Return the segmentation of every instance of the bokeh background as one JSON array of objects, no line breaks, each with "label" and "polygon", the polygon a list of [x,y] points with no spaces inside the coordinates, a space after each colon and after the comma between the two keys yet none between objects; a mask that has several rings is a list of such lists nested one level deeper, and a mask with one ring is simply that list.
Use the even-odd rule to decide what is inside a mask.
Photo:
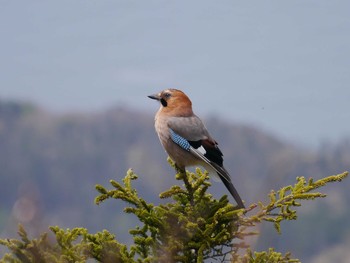
[{"label": "bokeh background", "polygon": [[[149,201],[157,202],[158,193],[176,182],[153,128],[153,115],[159,106],[146,96],[166,88],[179,88],[186,92],[193,101],[195,113],[206,120],[207,126],[220,145],[225,155],[225,163],[247,203],[264,199],[269,190],[294,182],[296,176],[302,175],[316,178],[348,170],[350,163],[350,113],[349,109],[350,89],[350,2],[345,0],[333,1],[172,1],[16,1],[2,0],[0,4],[0,196],[0,237],[16,236],[17,223],[22,223],[35,235],[56,224],[63,227],[86,226],[93,232],[106,228],[116,233],[121,241],[130,242],[127,230],[136,223],[122,213],[122,205],[112,201],[98,207],[93,204],[95,183],[107,185],[109,179],[121,179],[130,166],[141,176],[136,185]],[[281,251],[289,251],[306,262],[348,262],[350,241],[349,208],[349,182],[326,187],[328,198],[307,204],[300,211],[299,221],[282,224],[282,235],[271,235],[269,226],[263,226],[261,237],[251,243],[258,249],[274,246]],[[213,183],[212,191],[218,196],[226,192],[220,184]]]}]

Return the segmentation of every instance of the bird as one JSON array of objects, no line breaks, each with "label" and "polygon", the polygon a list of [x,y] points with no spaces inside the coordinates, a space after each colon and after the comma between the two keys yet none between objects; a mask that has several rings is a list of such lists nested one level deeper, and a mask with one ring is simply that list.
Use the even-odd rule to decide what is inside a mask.
[{"label": "bird", "polygon": [[163,147],[169,156],[175,163],[175,165],[179,170],[184,172],[187,166],[194,166],[199,165],[206,169],[209,173],[209,175],[213,174],[218,176],[236,201],[238,208],[245,208],[244,204],[241,198],[233,184],[230,175],[223,165],[223,152],[219,149],[217,141],[210,135],[202,120],[192,111],[192,103],[188,96],[183,91],[176,89],[166,89],[158,93],[147,96],[160,102],[160,107],[155,116],[155,130]]}]

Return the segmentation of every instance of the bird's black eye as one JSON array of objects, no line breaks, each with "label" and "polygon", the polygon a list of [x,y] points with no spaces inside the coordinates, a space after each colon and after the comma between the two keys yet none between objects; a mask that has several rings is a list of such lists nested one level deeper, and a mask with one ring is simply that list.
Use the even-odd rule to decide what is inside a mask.
[{"label": "bird's black eye", "polygon": [[167,103],[168,105],[167,100],[171,97],[171,93],[167,92],[164,92],[161,97],[160,101],[163,106],[163,107],[167,107]]}]

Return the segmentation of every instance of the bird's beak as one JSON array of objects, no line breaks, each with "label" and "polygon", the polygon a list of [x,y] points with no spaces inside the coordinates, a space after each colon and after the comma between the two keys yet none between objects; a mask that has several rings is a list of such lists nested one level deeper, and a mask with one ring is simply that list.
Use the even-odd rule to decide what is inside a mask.
[{"label": "bird's beak", "polygon": [[160,94],[155,94],[147,96],[152,99],[160,101],[159,100],[161,99]]}]

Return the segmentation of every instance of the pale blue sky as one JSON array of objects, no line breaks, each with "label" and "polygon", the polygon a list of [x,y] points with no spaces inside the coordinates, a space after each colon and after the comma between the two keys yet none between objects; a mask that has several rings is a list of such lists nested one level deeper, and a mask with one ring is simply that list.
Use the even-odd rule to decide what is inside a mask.
[{"label": "pale blue sky", "polygon": [[124,105],[154,113],[157,106],[145,96],[168,87],[183,89],[192,98],[195,111],[202,117],[215,115],[223,119],[254,124],[292,141],[314,146],[323,139],[336,140],[350,134],[350,113],[349,109],[350,89],[350,1],[330,1],[326,0],[302,1],[90,1],[83,0],[71,1],[24,1],[2,0],[0,4],[0,98],[21,99],[37,102],[53,111],[90,111],[106,109],[115,105]]}]

